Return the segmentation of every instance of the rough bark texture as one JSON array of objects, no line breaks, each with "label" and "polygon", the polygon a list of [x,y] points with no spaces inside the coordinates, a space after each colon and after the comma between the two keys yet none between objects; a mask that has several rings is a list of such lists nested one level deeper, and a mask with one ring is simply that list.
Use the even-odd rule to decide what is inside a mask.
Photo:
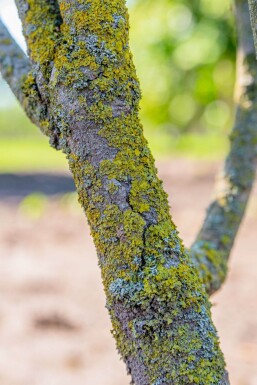
[{"label": "rough bark texture", "polygon": [[[53,146],[65,152],[76,183],[79,199],[88,219],[98,254],[107,301],[118,349],[136,385],[228,385],[229,383],[216,331],[211,320],[208,298],[199,270],[184,248],[170,215],[167,197],[162,187],[138,117],[140,90],[128,43],[128,15],[124,0],[62,0],[56,1],[38,0],[16,1],[22,22],[31,61],[33,78],[45,109],[46,123],[46,132]],[[238,207],[248,188],[241,177],[232,182],[241,190],[227,196],[239,199]],[[237,152],[232,150],[231,161],[228,161],[228,170],[237,168]],[[241,140],[244,144],[249,139],[240,138],[241,126],[236,131],[234,143]],[[205,235],[206,224],[198,240],[210,241]],[[200,269],[209,269],[204,260],[199,263]],[[25,96],[31,88],[31,81],[27,87],[22,87]],[[249,112],[245,106],[238,110],[245,115]],[[206,283],[212,273],[212,266],[205,278]],[[221,247],[218,239],[214,247]],[[229,216],[227,226],[232,225]],[[234,205],[229,208],[234,213]]]},{"label": "rough bark texture", "polygon": [[227,270],[227,262],[245,210],[251,191],[256,171],[257,151],[257,66],[247,1],[237,0],[235,9],[238,28],[237,77],[235,93],[236,109],[236,114],[234,127],[230,137],[231,149],[226,161],[223,172],[219,179],[215,199],[209,207],[206,218],[196,240],[191,249],[191,255],[195,259],[205,283],[206,289],[210,294],[220,288],[226,276]]}]

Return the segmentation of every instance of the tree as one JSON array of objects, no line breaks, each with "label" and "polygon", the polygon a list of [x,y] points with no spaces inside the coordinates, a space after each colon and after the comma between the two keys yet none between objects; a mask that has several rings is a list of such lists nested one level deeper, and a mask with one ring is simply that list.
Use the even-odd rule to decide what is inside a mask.
[{"label": "tree", "polygon": [[138,117],[140,90],[128,43],[128,14],[124,0],[16,0],[28,48],[28,58],[20,49],[0,21],[0,66],[1,72],[31,120],[49,137],[51,145],[65,153],[76,184],[80,202],[87,216],[96,248],[117,347],[136,385],[219,385],[228,385],[229,381],[216,330],[211,319],[209,295],[220,287],[226,276],[227,262],[251,189],[255,173],[257,131],[256,86],[256,67],[247,0],[236,0],[239,37],[237,106],[236,121],[231,137],[231,149],[226,162],[223,180],[225,186],[209,208],[205,222],[191,250],[185,249],[170,215],[167,197],[160,181]]}]

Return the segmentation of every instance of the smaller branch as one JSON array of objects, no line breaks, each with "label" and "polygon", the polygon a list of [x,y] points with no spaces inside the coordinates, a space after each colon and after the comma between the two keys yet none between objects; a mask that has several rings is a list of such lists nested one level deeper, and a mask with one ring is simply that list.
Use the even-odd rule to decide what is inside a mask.
[{"label": "smaller branch", "polygon": [[224,170],[219,182],[215,198],[209,208],[203,225],[190,251],[192,257],[199,269],[208,293],[211,294],[219,289],[226,277],[228,259],[248,202],[256,172],[257,154],[257,77],[255,53],[249,15],[247,0],[235,0],[238,28],[237,75],[237,85],[235,94],[237,107],[234,127],[230,138],[231,148],[225,164]]},{"label": "smaller branch", "polygon": [[30,64],[28,59],[21,49],[14,40],[11,36],[6,28],[0,18],[0,65],[1,73],[3,77],[7,82],[18,100],[22,103],[24,95],[21,85],[22,79],[27,76],[31,69]]},{"label": "smaller branch", "polygon": [[0,71],[3,77],[33,123],[40,127],[43,133],[47,134],[48,122],[46,105],[42,101],[33,76],[31,70],[31,66],[28,58],[21,49],[12,37],[3,23],[0,18]]}]

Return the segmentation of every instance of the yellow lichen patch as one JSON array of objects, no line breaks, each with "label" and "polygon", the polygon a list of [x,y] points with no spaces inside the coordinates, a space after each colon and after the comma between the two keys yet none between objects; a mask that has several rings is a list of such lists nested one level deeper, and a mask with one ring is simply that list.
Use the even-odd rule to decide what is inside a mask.
[{"label": "yellow lichen patch", "polygon": [[56,13],[56,8],[53,4],[53,2],[47,2],[43,0],[38,1],[32,0],[28,0],[28,9],[26,13],[25,22],[26,28],[25,33],[31,58],[34,62],[38,63],[43,67],[47,65],[53,58],[54,53],[57,42],[56,42],[58,35],[58,24],[60,21]]}]

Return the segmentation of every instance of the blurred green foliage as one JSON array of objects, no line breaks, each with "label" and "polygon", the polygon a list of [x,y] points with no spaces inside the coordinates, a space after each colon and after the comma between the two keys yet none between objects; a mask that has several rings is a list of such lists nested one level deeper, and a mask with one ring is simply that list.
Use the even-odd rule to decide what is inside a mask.
[{"label": "blurred green foliage", "polygon": [[[63,153],[54,149],[49,146],[48,139],[40,134],[39,138],[28,137],[23,139],[21,138],[0,138],[0,172],[39,171],[53,171],[67,169],[68,167],[67,162]],[[32,127],[35,132],[35,127]]]},{"label": "blurred green foliage", "polygon": [[[212,157],[219,157],[224,154],[227,144],[226,134],[233,121],[233,87],[235,75],[235,51],[236,41],[232,3],[228,0],[127,0],[130,8],[131,45],[142,90],[141,115],[147,138],[155,156],[166,154]],[[0,83],[0,169],[23,169],[48,168],[52,164],[54,168],[63,167],[66,159],[48,147],[47,139],[29,122],[24,113],[14,100],[10,101],[11,91]]]},{"label": "blurred green foliage", "polygon": [[146,0],[138,0],[131,3],[131,40],[137,69],[143,93],[142,108],[142,118],[147,128],[176,135],[186,132],[223,132],[228,129],[233,119],[233,106],[232,100],[235,71],[235,49],[236,41],[232,3],[228,0],[164,0],[160,1]]}]

